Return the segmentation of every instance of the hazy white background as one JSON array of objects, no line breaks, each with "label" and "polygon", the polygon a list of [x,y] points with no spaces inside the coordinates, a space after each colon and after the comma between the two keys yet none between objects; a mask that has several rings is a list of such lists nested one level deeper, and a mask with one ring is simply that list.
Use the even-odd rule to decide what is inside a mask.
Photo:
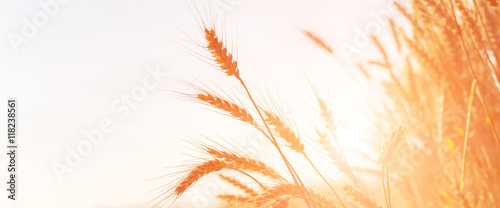
[{"label": "hazy white background", "polygon": [[[15,202],[7,201],[4,181],[7,177],[4,139],[1,143],[0,184],[0,207],[51,207],[55,208],[130,207],[139,206],[154,198],[148,191],[167,181],[143,181],[170,172],[163,167],[184,164],[188,156],[181,154],[189,151],[179,139],[189,137],[200,138],[198,134],[215,135],[226,137],[257,137],[256,133],[221,115],[207,110],[203,106],[176,98],[167,92],[160,90],[150,91],[145,99],[122,121],[110,107],[112,103],[141,83],[149,67],[158,65],[172,75],[161,83],[160,89],[182,91],[187,89],[174,79],[193,81],[195,77],[212,87],[216,83],[231,83],[228,78],[191,54],[187,48],[200,52],[204,50],[192,46],[190,39],[202,41],[196,22],[185,0],[161,0],[139,1],[73,0],[62,6],[56,16],[50,18],[48,23],[16,53],[7,37],[9,33],[20,33],[24,18],[31,19],[36,12],[42,11],[38,3],[48,0],[22,0],[16,1],[0,0],[0,107],[1,134],[6,136],[6,98],[14,97],[18,98],[18,115],[19,169],[18,198]],[[279,91],[283,102],[296,102],[291,108],[306,111],[309,105],[305,100],[314,98],[304,75],[331,93],[338,118],[355,118],[361,128],[368,123],[356,109],[362,109],[366,103],[355,95],[355,86],[333,58],[316,47],[299,31],[304,28],[314,31],[335,47],[340,42],[351,42],[356,27],[363,28],[366,23],[374,20],[368,12],[386,9],[388,1],[344,0],[243,0],[228,13],[228,28],[237,44],[241,73],[253,89]],[[96,128],[103,117],[113,120],[114,132],[105,135],[104,141],[94,149],[72,173],[64,175],[63,183],[59,183],[50,164],[55,161],[64,162],[68,147],[74,148],[84,137],[81,131]],[[360,134],[347,139],[346,146],[360,146],[358,137],[366,137],[368,132],[353,130]],[[297,119],[308,117],[292,110]],[[199,5],[207,4],[208,1],[194,1]]]}]

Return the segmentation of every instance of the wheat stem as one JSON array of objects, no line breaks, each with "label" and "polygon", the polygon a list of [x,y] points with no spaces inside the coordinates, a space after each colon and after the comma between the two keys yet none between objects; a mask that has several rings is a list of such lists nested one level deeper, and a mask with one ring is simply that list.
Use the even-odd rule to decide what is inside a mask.
[{"label": "wheat stem", "polygon": [[465,134],[463,151],[462,160],[461,172],[460,183],[460,191],[462,192],[464,187],[465,181],[465,173],[466,159],[469,134],[469,130],[473,103],[474,93],[476,86],[476,80],[474,79],[471,85],[469,101],[467,116]]}]

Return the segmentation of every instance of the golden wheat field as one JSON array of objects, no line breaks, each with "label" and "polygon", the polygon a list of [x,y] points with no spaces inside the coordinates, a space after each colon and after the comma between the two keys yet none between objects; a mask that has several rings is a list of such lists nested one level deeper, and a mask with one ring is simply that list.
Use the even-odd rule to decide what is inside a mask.
[{"label": "golden wheat field", "polygon": [[[230,18],[212,13],[213,8],[204,4],[188,4],[196,21],[191,22],[198,26],[199,34],[186,34],[194,46],[192,54],[206,63],[207,67],[196,70],[207,70],[229,83],[227,87],[213,88],[197,82],[181,82],[190,89],[186,91],[173,90],[172,94],[187,102],[194,102],[241,124],[262,135],[259,139],[273,157],[258,157],[243,146],[236,145],[228,139],[223,142],[205,135],[184,140],[193,152],[185,152],[195,158],[167,174],[170,181],[156,190],[156,196],[149,204],[154,207],[184,207],[178,202],[193,195],[190,190],[207,183],[198,183],[206,177],[228,185],[211,200],[213,207],[305,207],[309,208],[346,207],[383,208],[422,207],[500,207],[500,124],[498,120],[500,112],[500,8],[496,0],[417,0],[408,2],[391,2],[391,8],[399,14],[384,19],[389,26],[384,33],[368,34],[370,44],[376,49],[376,55],[362,58],[353,63],[344,61],[342,56],[360,50],[349,44],[337,50],[330,45],[331,41],[312,29],[298,28],[296,32],[304,36],[305,51],[320,51],[356,77],[352,81],[364,86],[362,94],[368,98],[378,92],[380,98],[365,103],[376,118],[372,125],[377,128],[366,130],[368,134],[359,143],[365,142],[375,154],[364,154],[362,150],[349,154],[344,146],[350,138],[338,133],[342,127],[331,91],[320,86],[320,81],[309,78],[304,68],[304,87],[309,95],[295,99],[301,101],[307,99],[306,118],[290,115],[280,97],[281,92],[270,92],[277,83],[267,79],[266,90],[258,90],[246,80],[253,70],[238,62],[239,54],[244,54],[232,35],[237,29],[228,26]],[[365,157],[363,162],[354,158],[353,154]],[[225,132],[225,126],[213,130]],[[241,38],[247,34],[237,34]],[[363,119],[362,115],[354,119]]]},{"label": "golden wheat field", "polygon": [[0,34],[4,35],[0,54],[0,121],[4,139],[0,148],[1,208],[49,207],[54,208],[411,208],[500,208],[500,0],[191,0],[111,1],[89,0],[31,0],[27,1],[2,1],[0,8]]}]

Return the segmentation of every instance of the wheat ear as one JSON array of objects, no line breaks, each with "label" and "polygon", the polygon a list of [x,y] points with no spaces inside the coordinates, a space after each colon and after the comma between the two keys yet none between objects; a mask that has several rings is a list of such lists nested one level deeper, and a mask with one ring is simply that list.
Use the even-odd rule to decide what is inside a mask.
[{"label": "wheat ear", "polygon": [[194,95],[195,98],[216,108],[226,112],[228,113],[235,118],[243,122],[249,123],[253,126],[258,128],[257,124],[254,119],[252,115],[245,109],[241,107],[234,103],[217,96],[206,92],[207,93],[202,93]]},{"label": "wheat ear", "polygon": [[317,45],[327,51],[328,53],[333,54],[333,50],[329,45],[325,43],[325,41],[310,31],[306,30],[303,30],[303,33]]},{"label": "wheat ear", "polygon": [[233,60],[233,56],[228,50],[221,39],[216,35],[216,31],[213,29],[204,28],[204,32],[205,38],[207,42],[206,49],[211,53],[214,60],[219,66],[221,70],[223,70],[228,76],[232,76],[239,77],[238,61]]},{"label": "wheat ear", "polygon": [[342,188],[344,190],[346,194],[353,197],[353,200],[357,202],[361,205],[366,208],[383,208],[375,202],[368,198],[366,195],[355,188],[347,184]]},{"label": "wheat ear", "polygon": [[236,179],[232,177],[227,176],[222,174],[219,174],[219,177],[225,181],[229,183],[235,187],[241,190],[246,194],[250,196],[256,196],[258,193],[253,189],[244,184]]},{"label": "wheat ear", "polygon": [[265,117],[266,117],[265,121],[270,125],[273,126],[273,130],[277,133],[277,135],[288,143],[290,149],[291,149],[299,153],[304,155],[305,153],[304,149],[305,149],[303,144],[295,131],[293,131],[291,127],[278,116],[276,114],[269,111],[264,111]]},{"label": "wheat ear", "polygon": [[337,135],[337,127],[334,121],[332,110],[328,107],[324,98],[320,94],[317,89],[314,89],[315,96],[320,110],[320,115],[324,121],[324,125],[327,130],[336,142],[334,146],[328,137],[328,132],[323,133],[317,129],[315,129],[320,139],[319,138],[318,142],[328,154],[333,161],[336,166],[344,173],[349,176],[356,186],[359,187],[359,185],[341,147],[336,135]]},{"label": "wheat ear", "polygon": [[283,177],[273,169],[266,165],[264,162],[248,157],[241,156],[237,154],[224,151],[215,149],[210,147],[208,147],[204,150],[213,157],[226,162],[231,169],[240,170],[246,170],[259,173],[270,178],[278,180],[285,181]]}]

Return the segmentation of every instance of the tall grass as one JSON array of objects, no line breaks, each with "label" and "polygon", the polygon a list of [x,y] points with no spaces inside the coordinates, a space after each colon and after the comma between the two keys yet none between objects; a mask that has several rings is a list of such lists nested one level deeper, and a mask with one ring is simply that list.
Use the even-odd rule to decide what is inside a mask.
[{"label": "tall grass", "polygon": [[[336,133],[336,123],[332,115],[332,108],[317,89],[312,88],[317,104],[317,116],[323,120],[315,124],[317,136],[314,142],[323,148],[335,166],[351,180],[346,182],[328,180],[310,157],[304,141],[281,109],[257,102],[255,93],[250,91],[240,72],[238,62],[224,41],[224,37],[213,21],[201,20],[200,27],[205,41],[201,45],[210,55],[210,60],[220,72],[237,81],[245,97],[224,98],[207,89],[192,87],[197,92],[182,94],[190,99],[206,104],[251,127],[263,134],[279,155],[287,174],[279,173],[254,156],[246,155],[244,151],[214,144],[210,141],[197,143],[196,147],[206,154],[204,161],[178,173],[180,178],[167,186],[155,202],[154,206],[159,207],[173,202],[204,176],[227,169],[238,175],[218,175],[226,182],[241,190],[238,194],[225,192],[218,197],[232,207],[287,207],[292,205],[311,208],[346,207],[500,207],[500,142],[498,133],[500,126],[497,119],[500,115],[500,9],[496,0],[413,0],[410,9],[395,3],[404,19],[388,19],[393,43],[381,42],[377,36],[372,36],[373,43],[380,53],[380,60],[367,60],[357,64],[366,79],[373,79],[373,73],[387,73],[389,78],[381,83],[388,101],[383,103],[385,110],[378,110],[379,122],[374,124],[383,128],[388,124],[397,124],[385,139],[371,138],[380,141],[379,156],[378,170],[353,170],[345,156]],[[296,166],[285,153],[301,155],[330,191],[321,193],[313,186],[304,183],[304,176],[298,173]],[[311,31],[303,31],[312,42],[331,55],[336,56],[335,51]],[[373,181],[369,178],[360,177],[359,171],[375,173],[379,180]],[[374,192],[385,193],[383,198],[367,194]],[[235,102],[245,99],[250,101],[245,105]],[[346,183],[341,187],[337,187],[337,183]],[[285,147],[294,151],[283,151]],[[365,184],[379,184],[374,187]]]}]

